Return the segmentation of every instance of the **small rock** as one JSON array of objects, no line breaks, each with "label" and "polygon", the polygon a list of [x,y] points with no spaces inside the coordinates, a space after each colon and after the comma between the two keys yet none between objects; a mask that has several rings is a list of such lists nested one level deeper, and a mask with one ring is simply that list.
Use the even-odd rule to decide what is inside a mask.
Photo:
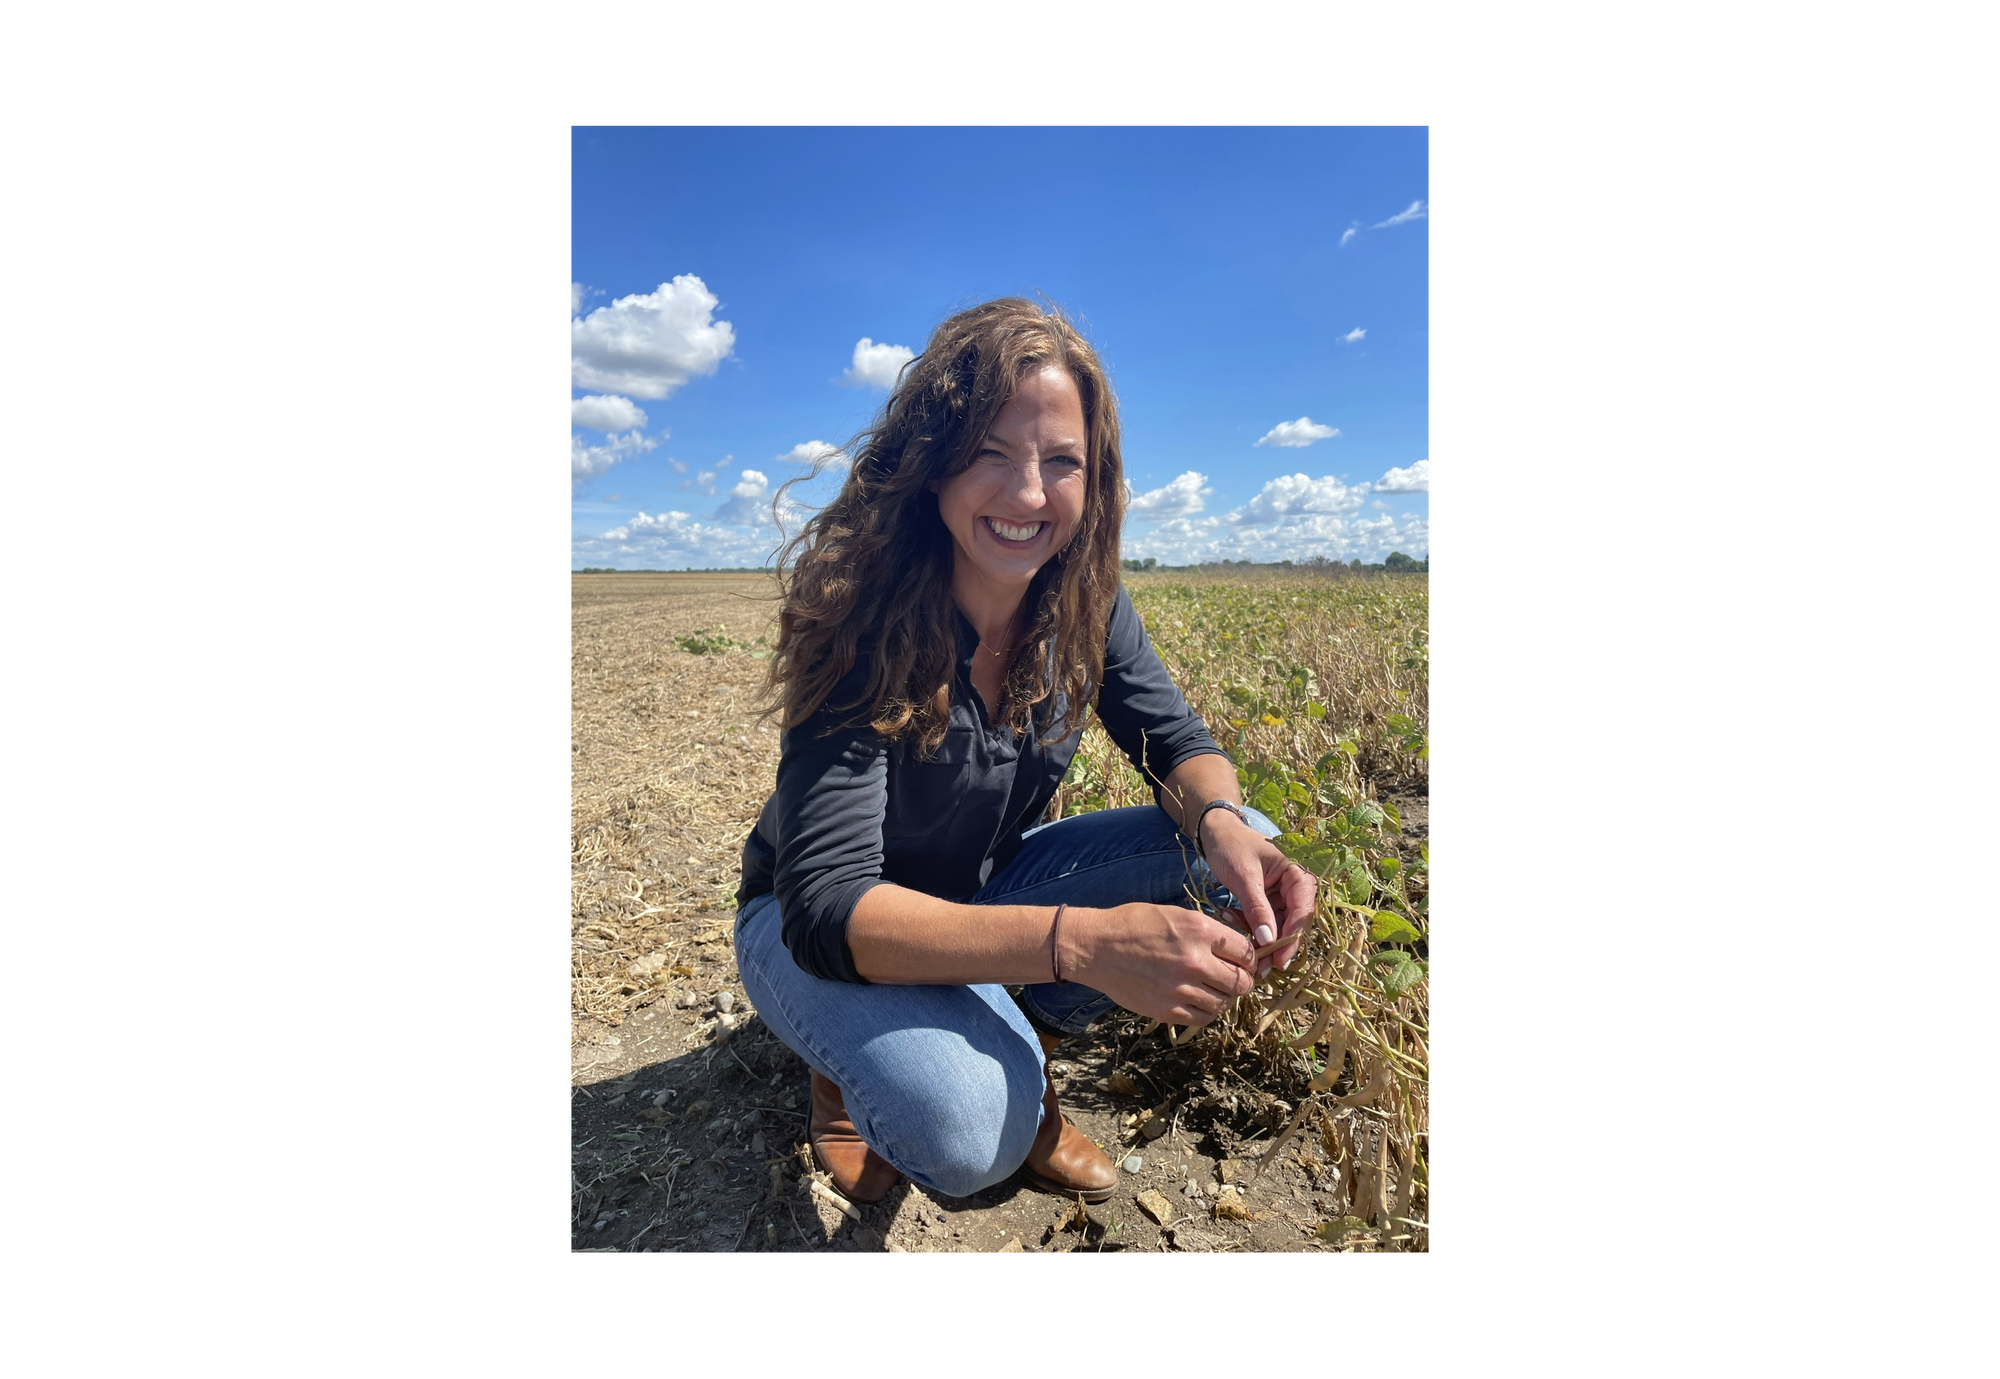
[{"label": "small rock", "polygon": [[735,1003],[735,997],[732,991],[725,989],[717,994],[714,999],[715,1009],[725,1014],[733,1010]]},{"label": "small rock", "polygon": [[697,993],[690,991],[683,991],[676,996],[674,1004],[676,1008],[683,1009],[693,1008],[700,1002],[701,998]]},{"label": "small rock", "polygon": [[1241,1159],[1225,1158],[1217,1164],[1217,1178],[1224,1184],[1241,1184],[1247,1175],[1248,1166]]},{"label": "small rock", "polygon": [[1175,1214],[1169,1201],[1161,1194],[1153,1189],[1138,1193],[1135,1200],[1138,1206],[1157,1223],[1164,1226]]},{"label": "small rock", "polygon": [[1202,1184],[1194,1180],[1189,1180],[1182,1189],[1182,1194],[1190,1198],[1200,1199],[1206,1195]]},{"label": "small rock", "polygon": [[1141,1171],[1145,1165],[1142,1155],[1134,1154],[1124,1159],[1121,1166],[1125,1172],[1135,1174]]},{"label": "small rock", "polygon": [[762,1133],[758,1131],[752,1135],[750,1143],[750,1153],[753,1158],[762,1159],[765,1154],[765,1142]]},{"label": "small rock", "polygon": [[1017,1253],[1026,1252],[1019,1238],[1015,1237],[1008,1240],[997,1252],[1002,1253]]},{"label": "small rock", "polygon": [[1164,1233],[1177,1251],[1206,1251],[1216,1249],[1218,1244],[1215,1238],[1185,1225],[1171,1228]]},{"label": "small rock", "polygon": [[1141,1136],[1148,1141],[1156,1140],[1170,1128],[1171,1120],[1157,1115],[1140,1127]]},{"label": "small rock", "polygon": [[654,1108],[663,1108],[668,1100],[676,1093],[670,1088],[665,1088],[655,1093],[652,1098]]},{"label": "small rock", "polygon": [[1236,1188],[1232,1186],[1224,1186],[1218,1195],[1215,1212],[1218,1219],[1226,1219],[1248,1221],[1254,1219],[1254,1214],[1244,1202]]},{"label": "small rock", "polygon": [[626,970],[626,975],[636,981],[645,981],[654,978],[666,964],[666,954],[655,951],[629,964]]}]

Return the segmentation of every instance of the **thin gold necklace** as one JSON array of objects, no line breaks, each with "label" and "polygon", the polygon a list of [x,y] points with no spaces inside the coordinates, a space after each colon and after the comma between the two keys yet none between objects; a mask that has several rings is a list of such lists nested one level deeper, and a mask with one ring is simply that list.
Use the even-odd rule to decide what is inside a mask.
[{"label": "thin gold necklace", "polygon": [[[981,635],[978,639],[979,647],[988,651],[997,657],[1004,657],[1016,648],[1010,647],[1006,650],[997,650],[988,645]],[[1015,619],[1010,619],[1010,629],[1014,624]]]}]

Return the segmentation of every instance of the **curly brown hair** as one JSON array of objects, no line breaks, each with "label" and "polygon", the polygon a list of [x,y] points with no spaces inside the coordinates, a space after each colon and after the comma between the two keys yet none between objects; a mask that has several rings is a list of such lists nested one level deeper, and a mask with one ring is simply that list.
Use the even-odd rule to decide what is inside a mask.
[{"label": "curly brown hair", "polygon": [[837,497],[807,520],[778,556],[780,603],[777,640],[764,687],[767,705],[790,730],[817,713],[866,648],[870,658],[865,687],[855,702],[833,706],[849,723],[865,721],[891,741],[913,738],[919,757],[933,756],[945,735],[956,656],[951,580],[954,545],[932,488],[969,468],[988,429],[1022,380],[1052,365],[1066,371],[1079,389],[1088,432],[1083,517],[1071,540],[1038,571],[1023,600],[1031,619],[1008,667],[998,720],[1020,733],[1034,727],[1035,706],[1060,694],[1071,709],[1060,720],[1041,715],[1050,733],[1065,734],[1080,728],[1102,673],[1108,618],[1120,585],[1119,541],[1126,501],[1115,399],[1097,354],[1058,308],[1005,297],[954,315],[935,328],[922,353],[906,365],[876,420],[844,450],[853,462]]}]

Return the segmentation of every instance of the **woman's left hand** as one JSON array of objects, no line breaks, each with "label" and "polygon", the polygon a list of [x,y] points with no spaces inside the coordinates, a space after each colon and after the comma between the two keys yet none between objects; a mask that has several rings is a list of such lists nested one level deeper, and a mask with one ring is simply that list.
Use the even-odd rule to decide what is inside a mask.
[{"label": "woman's left hand", "polygon": [[[1315,909],[1316,881],[1312,874],[1285,857],[1273,844],[1234,815],[1219,809],[1209,811],[1201,821],[1203,851],[1212,874],[1237,899],[1252,938],[1260,947],[1280,938],[1302,938]],[[1260,979],[1272,969],[1290,964],[1300,949],[1296,939],[1261,959],[1256,974]]]}]

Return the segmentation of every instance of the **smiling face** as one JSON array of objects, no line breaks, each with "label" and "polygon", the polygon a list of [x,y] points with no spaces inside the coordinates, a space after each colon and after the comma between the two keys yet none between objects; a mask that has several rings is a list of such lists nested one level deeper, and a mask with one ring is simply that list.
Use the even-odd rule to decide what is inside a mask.
[{"label": "smiling face", "polygon": [[940,513],[955,543],[953,583],[962,603],[1018,599],[1039,569],[1069,542],[1083,517],[1086,498],[1087,427],[1077,386],[1067,371],[1051,366],[1025,378],[995,418],[969,468],[936,486]]}]

